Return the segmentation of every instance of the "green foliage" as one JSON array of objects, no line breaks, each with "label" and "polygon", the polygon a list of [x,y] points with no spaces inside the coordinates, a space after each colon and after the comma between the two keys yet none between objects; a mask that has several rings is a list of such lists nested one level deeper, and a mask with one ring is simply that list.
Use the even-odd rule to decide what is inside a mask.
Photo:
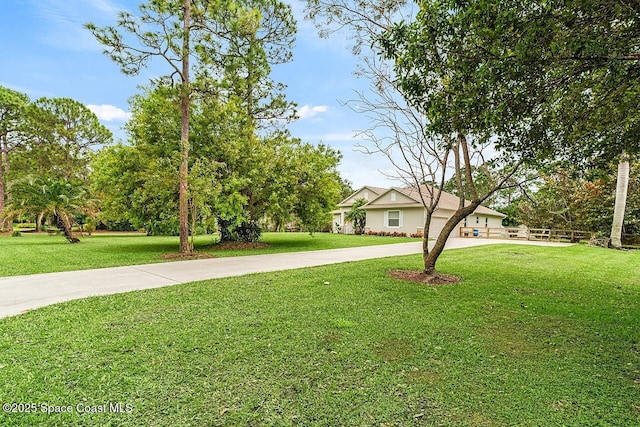
[{"label": "green foliage", "polygon": [[176,214],[178,197],[177,172],[177,158],[155,157],[147,156],[145,151],[132,146],[116,145],[101,151],[95,158],[92,164],[92,183],[101,201],[100,219],[104,222],[113,222],[126,221],[136,229],[143,228],[150,234],[178,235],[178,222]]},{"label": "green foliage", "polygon": [[[299,141],[281,130],[263,134],[256,132],[237,98],[212,98],[193,100],[189,192],[195,227],[209,227],[214,216],[223,232],[223,239],[256,241],[260,236],[261,223],[271,221],[279,227],[297,217],[308,231],[320,230],[330,219],[329,213],[340,199],[341,184],[336,169],[341,156],[338,152],[324,145],[315,146]],[[142,227],[151,234],[176,234],[175,210],[177,206],[177,160],[174,154],[177,150],[179,115],[172,91],[157,87],[133,98],[131,108],[133,116],[127,126],[134,145],[109,147],[95,157],[93,168],[94,188],[102,194],[102,221],[126,220],[137,228]]]},{"label": "green foliage", "polygon": [[[0,85],[0,218],[3,218],[5,214],[6,201],[10,193],[9,189],[10,185],[9,178],[10,167],[9,158],[10,153],[21,140],[19,131],[23,124],[25,119],[25,109],[29,102],[29,98],[24,94],[11,90]],[[4,224],[0,220],[0,229]],[[9,224],[10,229],[13,224]]]},{"label": "green foliage", "polygon": [[350,221],[353,223],[355,230],[355,234],[363,234],[366,222],[366,210],[362,209],[362,206],[369,202],[365,199],[357,199],[354,203],[349,211],[345,216],[345,220]]},{"label": "green foliage", "polygon": [[50,216],[55,225],[63,232],[67,240],[71,243],[76,243],[80,241],[72,234],[72,228],[76,220],[76,215],[82,213],[86,215],[95,214],[95,203],[84,186],[60,179],[31,177],[14,183],[13,188],[13,198],[8,209],[12,217],[25,214],[35,217],[38,225],[39,225]]},{"label": "green foliage", "polygon": [[[604,233],[610,231],[614,205],[616,181],[615,167],[611,166],[597,176],[593,176],[588,179],[576,177],[562,170],[544,175],[536,191],[531,194],[531,199],[522,199],[515,202],[511,207],[517,209],[519,222],[535,227],[583,230]],[[624,233],[633,234],[640,234],[640,165],[636,164],[631,170],[629,192],[624,223]]]},{"label": "green foliage", "polygon": [[524,2],[515,0],[501,1],[465,2],[449,1],[424,1],[414,22],[398,24],[381,38],[386,56],[394,59],[401,85],[410,98],[429,117],[429,127],[437,132],[464,131],[478,135],[481,140],[490,140],[511,153],[521,153],[529,163],[561,158],[574,163],[607,164],[623,152],[636,153],[640,151],[637,141],[640,105],[640,73],[637,43],[640,32],[636,8],[619,6],[614,2],[595,0],[576,2]]},{"label": "green foliage", "polygon": [[244,242],[256,242],[260,239],[262,231],[259,225],[255,222],[243,221],[239,224],[232,220],[227,220],[220,218],[218,220],[218,225],[220,229],[220,241],[223,242],[235,241]]},{"label": "green foliage", "polygon": [[100,123],[96,115],[80,102],[67,98],[41,98],[30,104],[26,110],[26,121],[22,130],[24,141],[12,155],[12,176],[17,177],[36,175],[45,178],[87,182],[89,172],[88,167],[92,154],[95,149],[111,143],[113,134]]},{"label": "green foliage", "polygon": [[331,218],[331,212],[340,200],[342,187],[340,176],[336,170],[342,154],[328,146],[322,144],[315,146],[308,144],[302,144],[295,155],[291,157],[292,162],[290,172],[294,177],[294,183],[293,190],[297,197],[294,203],[293,212],[308,232],[312,233],[323,228],[330,228]]},{"label": "green foliage", "polygon": [[341,200],[345,199],[355,192],[355,190],[353,187],[353,183],[344,177],[341,181]]},{"label": "green foliage", "polygon": [[22,233],[21,232],[16,230],[12,232],[11,237],[22,237]]},{"label": "green foliage", "polygon": [[[155,212],[147,211],[153,191],[163,188],[160,182],[149,183],[173,172],[174,152],[182,152],[182,160],[186,159],[185,148],[178,145],[180,124],[184,122],[185,111],[189,113],[189,166],[195,175],[179,184],[193,186],[188,193],[192,229],[210,227],[214,215],[223,229],[223,238],[257,239],[260,229],[257,223],[267,218],[268,202],[281,195],[284,204],[273,203],[273,215],[282,221],[290,216],[291,202],[281,190],[287,187],[276,182],[274,170],[283,173],[288,169],[279,168],[283,148],[294,143],[275,128],[293,117],[294,105],[286,100],[283,85],[273,82],[270,77],[271,65],[289,62],[296,28],[290,6],[277,0],[245,0],[225,2],[191,2],[191,21],[184,29],[183,20],[186,13],[183,2],[155,1],[140,5],[141,19],[122,11],[116,27],[97,28],[93,23],[86,26],[107,48],[107,52],[127,74],[136,74],[153,57],[163,57],[176,72],[154,82],[152,88],[132,100],[133,119],[127,124],[133,146],[146,165],[163,164],[157,172],[142,169],[137,177],[138,189],[125,193],[137,192],[127,214],[131,223],[143,225],[150,233],[165,233],[175,227],[170,213],[175,201],[169,191],[164,191]],[[184,74],[184,48],[189,49],[194,78],[187,89],[188,76]],[[143,48],[134,48],[125,42],[124,33],[134,36]],[[122,200],[121,205],[128,203],[110,187],[108,199]],[[175,74],[181,78],[181,91],[175,90],[171,80]],[[189,92],[189,107],[184,106],[185,89]],[[183,101],[178,109],[178,98]]]},{"label": "green foliage", "polygon": [[[95,148],[110,143],[112,135],[89,109],[79,102],[66,98],[42,98],[32,103],[26,95],[0,87],[0,218],[10,215],[14,216],[19,212],[37,215],[42,214],[43,210],[32,205],[35,197],[46,197],[48,189],[52,191],[51,198],[60,189],[59,197],[73,197],[74,190],[69,189],[87,181],[89,161]],[[22,199],[9,205],[10,213],[5,212],[5,203],[12,191],[22,192],[18,197],[26,196],[30,201]],[[25,193],[25,186],[33,185],[41,187],[42,191],[29,194]],[[62,221],[69,225],[69,221],[63,217]],[[17,182],[12,189],[12,182]],[[59,218],[57,214],[53,214],[55,218]]]},{"label": "green foliage", "polygon": [[[311,233],[323,228],[330,220],[330,211],[334,208],[340,197],[340,180],[336,169],[341,156],[338,152],[324,145],[314,146],[299,141],[283,133],[272,139],[264,139],[261,144],[251,146],[251,149],[233,148],[229,143],[223,148],[230,149],[219,160],[227,166],[221,170],[224,175],[218,179],[222,184],[222,190],[216,201],[219,225],[233,228],[241,226],[235,233],[228,233],[222,238],[247,235],[241,229],[251,228],[257,230],[256,226],[250,226],[262,220],[271,220],[276,224],[276,228],[295,218],[299,220],[304,228]],[[234,153],[242,153],[242,159],[233,159]]]},{"label": "green foliage", "polygon": [[9,142],[13,139],[9,137],[20,128],[21,123],[24,119],[24,110],[30,101],[27,95],[2,86],[0,86],[0,138],[4,144],[5,136]]}]

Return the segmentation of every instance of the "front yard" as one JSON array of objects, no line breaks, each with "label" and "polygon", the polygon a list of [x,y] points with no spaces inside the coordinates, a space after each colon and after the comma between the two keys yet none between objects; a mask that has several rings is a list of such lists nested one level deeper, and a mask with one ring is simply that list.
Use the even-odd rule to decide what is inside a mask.
[{"label": "front yard", "polygon": [[[200,282],[166,288],[69,302],[0,321],[0,403],[36,404],[36,413],[0,413],[0,425],[235,425],[408,426],[412,425],[527,426],[552,425],[639,425],[640,413],[640,252],[620,252],[582,246],[557,248],[500,245],[444,252],[440,269],[464,278],[455,286],[429,287],[388,278],[387,270],[420,268],[420,255]],[[42,413],[47,408],[59,412],[71,408],[71,413]]]},{"label": "front yard", "polygon": [[[24,233],[22,237],[0,236],[0,276],[8,276],[141,264],[163,262],[167,261],[162,255],[174,253],[178,250],[178,237],[148,236],[141,234],[97,234],[80,238],[82,243],[71,245],[63,237],[44,234],[36,234]],[[195,247],[198,252],[218,257],[319,250],[419,241],[416,239],[317,233],[311,236],[307,233],[264,233],[261,241],[269,247],[252,249],[218,250],[210,245],[217,240],[218,236],[196,236]]]}]

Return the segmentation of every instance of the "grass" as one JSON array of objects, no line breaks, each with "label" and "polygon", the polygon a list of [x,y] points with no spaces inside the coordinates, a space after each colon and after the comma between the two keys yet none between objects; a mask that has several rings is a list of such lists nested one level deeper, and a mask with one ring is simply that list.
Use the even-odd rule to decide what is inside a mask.
[{"label": "grass", "polygon": [[[63,237],[40,234],[23,233],[22,237],[0,236],[0,276],[7,276],[75,270],[163,262],[167,262],[161,255],[178,252],[179,237],[152,237],[139,234],[107,235],[96,234],[82,238],[81,243],[74,245],[68,244]],[[196,251],[210,253],[217,257],[318,250],[398,243],[418,240],[417,239],[346,235],[323,233],[317,233],[312,236],[306,233],[264,233],[262,241],[269,244],[269,248],[219,251],[215,251],[205,248],[218,238],[211,236],[197,236],[195,242]]]},{"label": "grass", "polygon": [[[419,255],[200,282],[166,288],[74,301],[45,308],[0,321],[0,401],[53,405],[72,406],[73,414],[34,414],[0,413],[0,425],[219,425],[416,426],[429,425],[474,426],[619,426],[640,424],[640,254],[580,246],[558,248],[500,245],[444,252],[440,266],[442,271],[462,276],[463,282],[454,286],[428,287],[387,278],[388,269],[420,268]],[[77,405],[99,406],[111,402],[130,404],[130,413],[78,413]]]}]

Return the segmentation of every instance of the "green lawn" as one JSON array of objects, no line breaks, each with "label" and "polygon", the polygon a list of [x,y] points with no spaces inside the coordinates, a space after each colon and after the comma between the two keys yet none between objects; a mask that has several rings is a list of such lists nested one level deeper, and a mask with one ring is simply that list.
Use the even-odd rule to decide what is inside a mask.
[{"label": "green lawn", "polygon": [[[153,237],[141,235],[104,235],[96,234],[82,238],[81,243],[73,245],[68,243],[63,237],[24,233],[22,237],[0,236],[0,276],[6,276],[118,266],[160,262],[167,262],[161,255],[178,252],[178,237]],[[262,242],[270,244],[268,248],[261,249],[214,251],[205,248],[218,237],[210,236],[197,236],[196,241],[196,250],[200,252],[208,252],[218,257],[317,250],[397,243],[418,240],[409,238],[399,238],[318,233],[311,236],[307,233],[264,233]]]},{"label": "green lawn", "polygon": [[[419,255],[201,282],[166,288],[69,302],[0,321],[0,402],[30,403],[72,407],[73,414],[32,414],[0,413],[0,425],[74,425],[385,426],[439,425],[456,426],[640,426],[640,252],[622,252],[582,246],[555,248],[501,245],[444,252],[440,270],[463,277],[459,285],[432,287],[387,278],[388,269],[420,268]],[[85,406],[101,407],[110,403],[130,404],[131,413],[79,414]]]}]

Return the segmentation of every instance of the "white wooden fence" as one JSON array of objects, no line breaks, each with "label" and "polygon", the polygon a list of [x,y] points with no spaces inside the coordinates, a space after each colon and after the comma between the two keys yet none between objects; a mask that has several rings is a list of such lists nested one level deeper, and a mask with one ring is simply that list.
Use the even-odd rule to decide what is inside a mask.
[{"label": "white wooden fence", "polygon": [[478,238],[495,238],[510,239],[533,240],[539,240],[570,241],[574,242],[582,240],[590,239],[593,233],[585,231],[535,228],[513,227],[489,228],[491,227],[460,227],[459,233],[459,237]]}]

